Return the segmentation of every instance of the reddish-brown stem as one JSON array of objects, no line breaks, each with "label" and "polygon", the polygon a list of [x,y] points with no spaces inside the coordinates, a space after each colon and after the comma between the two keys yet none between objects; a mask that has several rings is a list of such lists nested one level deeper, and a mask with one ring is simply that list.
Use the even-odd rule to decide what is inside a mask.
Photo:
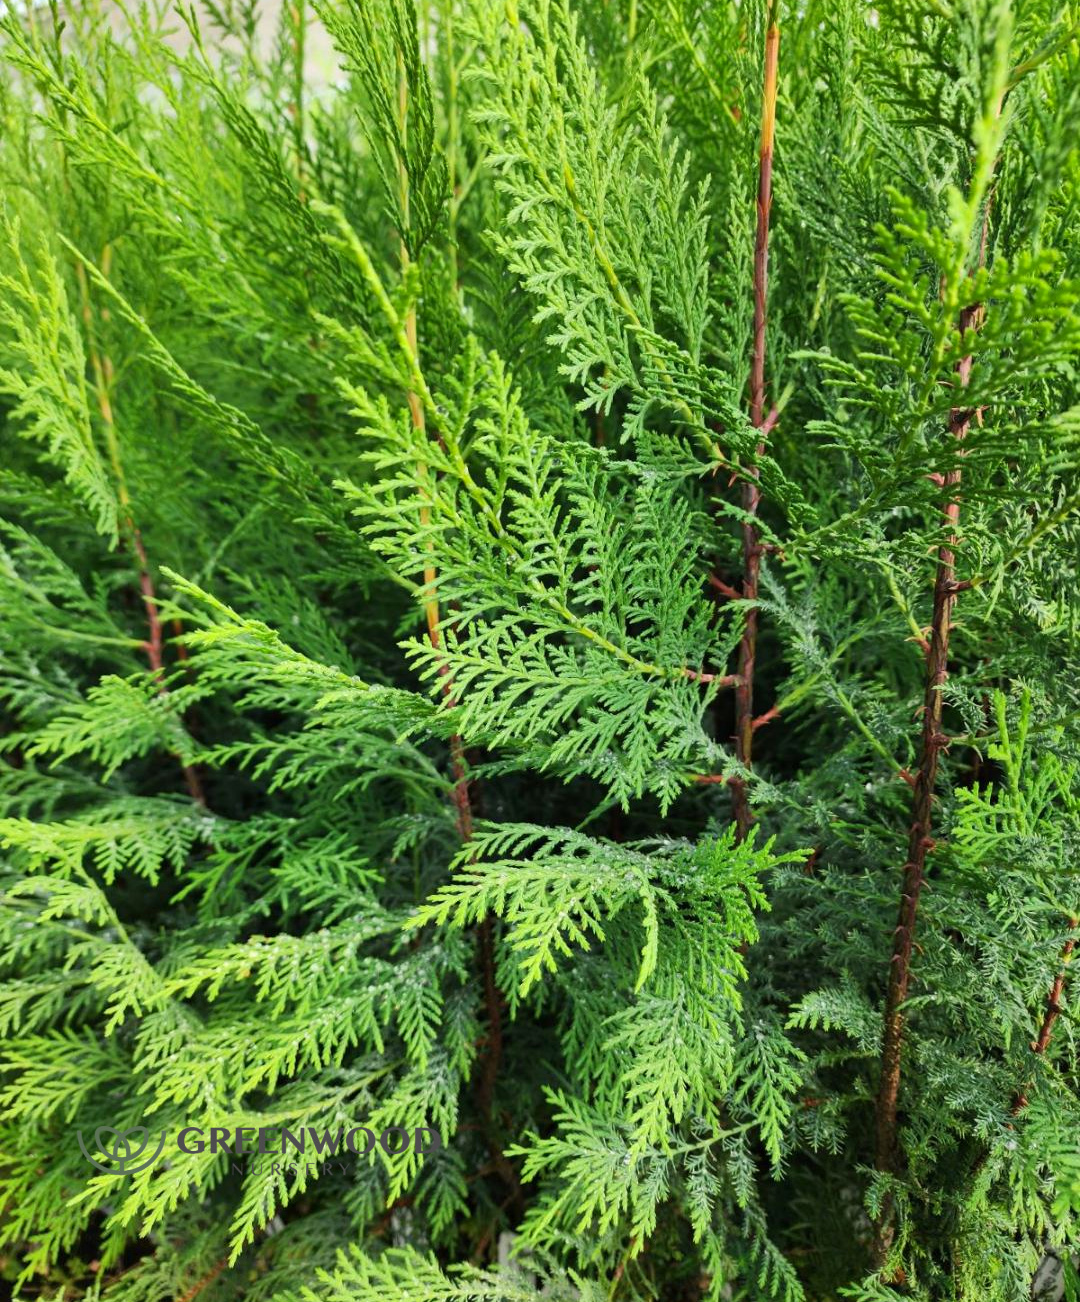
[{"label": "reddish-brown stem", "polygon": [[[1071,937],[1065,942],[1062,950],[1059,970],[1052,984],[1048,994],[1043,1017],[1038,1034],[1032,1045],[1033,1052],[1040,1055],[1045,1054],[1050,1044],[1054,1026],[1061,1012],[1061,1002],[1068,965],[1076,944],[1075,938]],[[1029,1104],[1025,1088],[1018,1093],[1012,1110],[1015,1116]],[[1074,917],[1069,920],[1069,929],[1075,929],[1079,921]]]},{"label": "reddish-brown stem", "polygon": [[707,684],[713,683],[722,688],[737,686],[741,680],[738,675],[730,674],[720,675],[702,672],[687,668],[683,671],[685,676],[693,681]]},{"label": "reddish-brown stem", "polygon": [[486,1135],[493,1169],[500,1177],[508,1189],[510,1198],[520,1211],[524,1211],[524,1199],[518,1174],[502,1150],[493,1129],[495,1087],[502,1058],[502,1000],[496,983],[493,916],[489,913],[481,922],[476,935],[488,1017],[488,1028],[483,1059],[476,1085],[477,1102],[485,1122]]},{"label": "reddish-brown stem", "polygon": [[[939,758],[949,739],[942,732],[943,688],[947,678],[949,644],[956,590],[953,581],[955,541],[961,506],[955,491],[944,509],[949,533],[939,548],[924,695],[919,765],[911,781],[914,797],[907,858],[903,869],[898,920],[894,930],[885,1005],[880,1077],[876,1106],[875,1167],[880,1173],[894,1173],[897,1165],[897,1118],[904,1030],[903,1005],[907,998],[919,900],[924,884],[927,854],[933,849],[932,810]],[[892,1244],[892,1201],[886,1197],[878,1222],[876,1249],[880,1265]],[[970,411],[954,406],[948,427],[954,440],[962,442],[969,428]],[[960,311],[959,334],[978,328],[982,307],[973,304]],[[962,389],[969,383],[972,361],[968,354],[956,366],[956,385]],[[945,475],[944,488],[955,490],[961,481],[958,466]]]},{"label": "reddish-brown stem", "polygon": [[391,1226],[395,1212],[412,1207],[415,1203],[414,1197],[407,1195],[402,1195],[393,1201],[385,1210],[379,1218],[368,1226],[366,1232],[369,1237],[381,1238]]},{"label": "reddish-brown stem", "polygon": [[163,672],[163,635],[148,558],[140,532],[129,517],[128,524],[132,547],[137,558],[139,571],[139,584],[146,608],[149,636],[145,645],[152,670],[156,678],[161,679]]},{"label": "reddish-brown stem", "polygon": [[722,595],[731,600],[739,600],[742,594],[732,586],[723,581],[713,573],[708,574],[708,580],[712,587]]},{"label": "reddish-brown stem", "polygon": [[[482,1112],[489,1116],[493,1108],[497,1064],[501,1056],[502,1040],[501,1015],[497,1015],[490,1020],[488,1031],[488,1052],[478,1080],[477,1092]],[[488,915],[480,924],[478,932],[478,946],[485,989],[485,999],[489,1006],[499,1009],[499,996],[495,980],[495,972],[492,917]]]},{"label": "reddish-brown stem", "polygon": [[[163,643],[162,628],[149,561],[138,529],[129,516],[128,527],[132,545],[138,561],[140,590],[142,594],[147,616],[149,636],[144,644],[153,675],[157,681],[160,695],[169,696],[164,680]],[[188,793],[195,802],[204,807],[207,803],[198,770],[177,757]]]},{"label": "reddish-brown stem", "polygon": [[[498,1144],[492,1128],[494,1091],[502,1056],[501,1001],[495,978],[493,923],[490,913],[480,924],[477,940],[488,1022],[487,1044],[477,1083],[477,1099],[485,1124],[492,1160],[519,1205],[522,1197],[516,1172]],[[463,740],[455,733],[449,743],[456,820],[462,841],[468,843],[473,837],[474,819]],[[424,607],[430,645],[437,652],[442,644],[441,622],[435,565],[429,562],[424,569]],[[408,85],[403,62],[399,55],[398,76],[398,113],[402,140],[407,135],[409,110]],[[421,524],[426,528],[430,520],[431,471],[425,463],[417,467],[423,502],[420,509]],[[427,436],[425,409],[420,394],[411,389],[406,396],[413,426],[421,435]],[[417,319],[415,306],[410,308],[404,322],[407,345],[419,365]],[[400,201],[404,225],[408,226],[410,201],[408,176],[403,160],[399,166]],[[443,693],[450,706],[454,704],[454,687],[448,664],[443,660],[440,669]],[[403,238],[399,249],[403,274],[409,270],[410,256]]]},{"label": "reddish-brown stem", "polygon": [[478,1265],[482,1262],[484,1254],[489,1247],[499,1223],[499,1218],[515,1200],[515,1195],[511,1193],[499,1206],[496,1214],[490,1221],[487,1228],[471,1254],[470,1261],[472,1265]]},{"label": "reddish-brown stem", "polygon": [[[140,590],[142,594],[147,616],[149,638],[144,644],[149,662],[161,695],[168,696],[168,690],[164,682],[163,633],[150,565],[140,532],[129,515],[127,524],[132,546],[138,562]],[[180,767],[189,795],[199,805],[206,806],[205,795],[197,769],[181,760]]]},{"label": "reddish-brown stem", "polygon": [[207,1273],[182,1295],[178,1298],[177,1302],[192,1302],[206,1288],[216,1280],[228,1264],[228,1253],[215,1263]]},{"label": "reddish-brown stem", "polygon": [[[459,830],[464,842],[472,839],[473,821],[462,739],[456,735],[450,739],[451,766],[454,778],[454,800]],[[441,645],[440,611],[437,590],[437,577],[434,565],[429,564],[424,567],[424,606],[429,639],[433,649],[437,651]],[[408,83],[403,61],[399,55],[398,78],[398,118],[402,140],[406,139],[409,117]],[[412,425],[422,435],[427,436],[425,409],[420,394],[410,388],[407,399]],[[408,348],[419,365],[418,337],[416,308],[412,305],[406,315],[404,325]],[[403,225],[408,228],[410,205],[409,182],[404,160],[399,163],[399,190]],[[430,493],[430,472],[426,463],[416,467],[425,504],[420,507],[421,524],[426,528],[430,520],[430,507],[425,503]],[[453,686],[448,667],[444,662],[441,667],[443,694],[453,704]],[[404,238],[400,245],[400,261],[403,274],[409,270],[411,260]]]},{"label": "reddish-brown stem", "polygon": [[473,812],[466,766],[463,742],[460,736],[455,735],[450,738],[451,768],[455,780],[454,791],[454,800],[457,813],[458,826],[462,840],[466,842],[471,840],[473,835]]},{"label": "reddish-brown stem", "polygon": [[[82,298],[82,313],[87,335],[87,351],[95,384],[98,406],[116,486],[124,532],[135,557],[139,587],[145,607],[149,636],[143,644],[160,695],[166,698],[169,694],[164,680],[163,633],[152,575],[152,570],[140,531],[135,522],[123,467],[111,396],[114,374],[111,358],[99,350],[95,337],[93,313],[85,268],[81,262],[76,262],[76,273]],[[198,771],[176,755],[190,797],[203,807],[207,804]],[[111,267],[111,245],[106,245],[102,253],[101,272],[108,277]],[[102,320],[108,320],[106,311],[101,311]]]},{"label": "reddish-brown stem", "polygon": [[[453,794],[455,813],[459,833],[463,842],[471,841],[473,834],[474,818],[464,745],[461,737],[455,734],[450,737],[449,744],[451,771],[454,779]],[[436,652],[441,646],[441,627],[438,601],[436,597],[430,597],[424,602],[430,644]],[[448,665],[444,662],[440,665],[441,689],[449,707],[456,705],[453,684]],[[434,567],[429,567],[425,572],[425,585],[431,592],[436,580]],[[427,508],[422,508],[422,512],[426,514]]]},{"label": "reddish-brown stem", "polygon": [[[780,30],[774,20],[766,34],[753,279],[754,318],[750,384],[750,422],[760,433],[758,457],[765,453],[764,439],[775,420],[771,411],[767,422],[765,412],[765,382],[769,233]],[[735,753],[745,771],[752,767],[753,725],[753,695],[758,617],[756,605],[747,608],[739,647],[738,678],[735,695]],[[740,491],[744,516],[742,527],[743,567],[742,598],[752,602],[757,600],[762,549],[757,518],[761,499],[758,469],[754,465],[747,468]],[[738,838],[745,839],[753,822],[744,775],[730,780]]]},{"label": "reddish-brown stem", "polygon": [[[1063,947],[1062,956],[1062,968],[1054,980],[1048,997],[1043,1020],[1037,1039],[1033,1044],[1033,1052],[1044,1055],[1049,1045],[1054,1025],[1061,1011],[1060,1001],[1063,992],[1066,972],[1065,968],[1075,947],[1075,940],[1070,938]],[[1076,928],[1076,919],[1070,921],[1070,927]]]}]

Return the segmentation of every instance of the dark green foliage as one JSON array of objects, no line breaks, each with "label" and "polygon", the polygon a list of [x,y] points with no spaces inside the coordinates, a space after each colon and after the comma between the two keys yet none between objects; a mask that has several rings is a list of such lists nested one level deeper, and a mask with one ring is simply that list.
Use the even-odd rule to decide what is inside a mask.
[{"label": "dark green foliage", "polygon": [[[179,15],[153,2],[114,22],[96,3],[8,15],[2,22],[0,307],[0,1268],[20,1297],[307,1302],[896,1298],[1024,1302],[1052,1255],[1077,1293],[1080,1093],[1070,957],[1079,904],[1080,221],[1078,13],[1040,0],[782,4],[633,0],[289,0],[268,46],[251,0],[223,0]],[[282,1167],[279,1153],[180,1152],[128,1176],[93,1169],[75,1139],[140,1125],[172,1136],[185,1127],[435,1128],[446,1147]],[[926,645],[941,635],[942,582],[954,600],[927,862],[906,996],[894,1157],[874,1153],[886,993],[917,773],[926,773]],[[766,346],[768,437],[747,416],[764,35],[775,18],[781,34]],[[735,759],[730,681],[744,624],[741,479],[756,469],[762,487],[753,772]],[[329,85],[304,66],[319,25],[341,66]],[[728,779],[745,782],[757,825],[739,839]]]}]

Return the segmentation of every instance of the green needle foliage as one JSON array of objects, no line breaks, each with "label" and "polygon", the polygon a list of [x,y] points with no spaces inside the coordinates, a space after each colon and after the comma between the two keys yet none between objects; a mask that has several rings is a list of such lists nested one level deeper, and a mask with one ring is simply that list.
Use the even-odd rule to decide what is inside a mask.
[{"label": "green needle foliage", "polygon": [[[1072,966],[1080,876],[1080,10],[1056,0],[773,0],[306,0],[124,5],[8,6],[0,30],[0,1272],[16,1297],[124,1302],[342,1302],[1027,1301],[1045,1282],[1080,1297],[1080,1075]],[[184,1127],[317,1132],[306,1158],[176,1147]],[[105,1133],[139,1126],[170,1139],[162,1159],[129,1174],[90,1165]],[[334,1136],[356,1126],[436,1130],[434,1152],[332,1152]],[[333,46],[337,75],[311,75],[317,46]]]}]

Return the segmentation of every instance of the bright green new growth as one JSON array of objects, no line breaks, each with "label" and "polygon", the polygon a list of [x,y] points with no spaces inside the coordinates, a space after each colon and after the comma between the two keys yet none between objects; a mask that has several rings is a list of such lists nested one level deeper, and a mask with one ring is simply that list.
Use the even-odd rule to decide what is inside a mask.
[{"label": "bright green new growth", "polygon": [[[1079,573],[1080,15],[1042,0],[708,5],[671,0],[292,0],[260,18],[253,0],[173,12],[157,0],[117,20],[111,4],[11,13],[0,22],[0,963],[0,1271],[20,1296],[136,1302],[480,1302],[768,1299],[1026,1302],[1056,1257],[1068,1297],[1077,1291],[1080,1099],[1071,961],[1080,901]],[[178,1151],[183,1127],[338,1132],[436,1129],[443,1148],[282,1163],[281,1152]],[[75,1139],[141,1125],[170,1137],[168,1158],[130,1176],[94,1170]],[[752,768],[732,744],[746,612],[757,604]],[[768,420],[750,422],[752,359],[764,364]],[[340,65],[330,82],[311,75],[320,32]],[[775,141],[764,63],[780,36]],[[890,1026],[899,1027],[897,1095],[889,1104]],[[733,823],[734,791],[746,790],[755,826]],[[754,204],[772,175],[767,224]]]}]

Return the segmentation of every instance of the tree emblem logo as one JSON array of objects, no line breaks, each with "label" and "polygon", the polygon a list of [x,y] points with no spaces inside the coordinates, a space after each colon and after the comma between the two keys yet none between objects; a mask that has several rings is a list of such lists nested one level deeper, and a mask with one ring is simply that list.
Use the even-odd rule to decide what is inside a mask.
[{"label": "tree emblem logo", "polygon": [[138,1165],[134,1165],[146,1150],[150,1141],[149,1133],[145,1127],[138,1126],[122,1130],[102,1126],[95,1131],[93,1137],[97,1152],[104,1154],[109,1161],[105,1162],[91,1155],[94,1149],[88,1150],[81,1131],[76,1131],[79,1146],[86,1159],[100,1171],[110,1174],[133,1174],[146,1169],[158,1158],[164,1146],[166,1135],[163,1130],[156,1148],[150,1157]]}]

